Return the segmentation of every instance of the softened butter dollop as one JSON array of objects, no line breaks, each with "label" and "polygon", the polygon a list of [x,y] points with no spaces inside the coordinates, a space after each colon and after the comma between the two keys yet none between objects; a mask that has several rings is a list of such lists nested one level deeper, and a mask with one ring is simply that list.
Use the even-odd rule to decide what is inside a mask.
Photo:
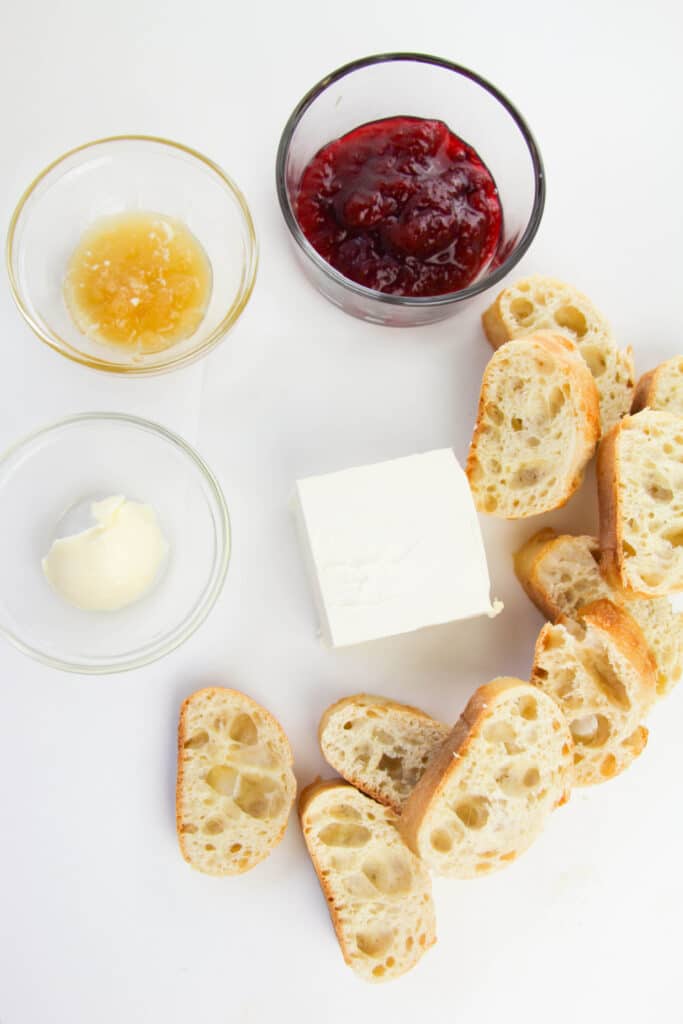
[{"label": "softened butter dollop", "polygon": [[77,608],[92,611],[116,611],[140,599],[153,585],[169,547],[158,523],[154,509],[148,505],[128,500],[123,496],[117,495],[92,503],[91,512],[95,525],[76,534],[55,540],[42,563],[44,575],[54,590],[65,600]]}]

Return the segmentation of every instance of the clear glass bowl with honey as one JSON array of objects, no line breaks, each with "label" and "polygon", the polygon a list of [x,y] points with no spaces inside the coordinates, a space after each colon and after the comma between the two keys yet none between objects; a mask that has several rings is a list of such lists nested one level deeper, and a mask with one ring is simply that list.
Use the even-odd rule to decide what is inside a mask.
[{"label": "clear glass bowl with honey", "polygon": [[66,357],[102,371],[136,375],[158,373],[188,364],[215,347],[237,321],[253,290],[257,266],[257,247],[252,217],[242,193],[224,172],[208,158],[180,144],[148,136],[120,136],[88,143],[63,155],[44,170],[22,195],[11,220],[7,243],[7,259],[11,290],[20,312],[38,337]]}]

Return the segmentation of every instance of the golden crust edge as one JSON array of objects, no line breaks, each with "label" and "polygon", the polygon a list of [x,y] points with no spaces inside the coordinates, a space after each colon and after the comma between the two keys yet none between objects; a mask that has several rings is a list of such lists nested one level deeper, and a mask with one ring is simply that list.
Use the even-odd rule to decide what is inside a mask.
[{"label": "golden crust edge", "polygon": [[[565,336],[545,329],[507,342],[512,344],[516,341],[533,342],[555,355],[564,365],[565,374],[576,377],[575,382],[579,393],[575,401],[576,412],[585,414],[579,420],[577,426],[578,437],[583,441],[573,466],[570,470],[571,476],[563,493],[555,504],[539,511],[528,512],[521,516],[497,516],[510,520],[527,518],[563,507],[580,487],[584,477],[585,468],[595,452],[601,434],[599,395],[595,381],[587,365],[581,356],[577,345]],[[495,351],[484,370],[481,384],[476,418],[467,458],[465,470],[477,509],[483,513],[472,478],[485,417],[487,379],[495,356]]]},{"label": "golden crust edge", "polygon": [[318,739],[321,752],[327,764],[347,782],[377,802],[392,809],[398,815],[402,812],[403,802],[394,802],[388,799],[375,788],[367,785],[363,779],[349,771],[341,769],[330,757],[323,738],[325,730],[332,716],[343,708],[352,706],[361,699],[368,700],[374,704],[379,704],[395,712],[410,714],[432,724],[443,725],[436,719],[417,707],[367,693],[359,693],[339,700],[330,706],[323,712],[318,728]]},{"label": "golden crust edge", "polygon": [[[305,787],[301,792],[298,803],[298,811],[303,839],[321,888],[344,961],[363,980],[372,983],[380,983],[397,978],[407,973],[417,965],[424,955],[437,941],[436,929],[432,932],[416,960],[408,964],[405,969],[393,975],[388,979],[372,979],[359,974],[355,969],[339,916],[336,912],[333,893],[329,884],[321,874],[322,869],[314,851],[307,841],[304,817],[311,803],[321,792],[337,789],[358,794],[359,792],[353,785],[342,779],[323,779],[318,776],[314,781]],[[365,794],[360,793],[367,798],[372,799]]]},{"label": "golden crust edge", "polygon": [[[211,686],[202,688],[188,695],[181,703],[178,721],[177,744],[177,765],[175,803],[176,832],[180,851],[183,858],[193,870],[211,877],[233,877],[247,872],[267,858],[284,837],[288,826],[290,814],[297,796],[297,784],[293,769],[294,762],[292,748],[284,728],[271,712],[258,702],[241,691],[226,687]],[[210,693],[226,694],[246,701],[247,705],[264,713],[284,742],[284,747],[288,754],[287,767],[292,780],[292,789],[287,810],[281,828],[264,851],[242,868],[217,872],[208,872],[196,865],[191,858],[185,845],[181,829],[182,819],[182,789],[185,773],[183,753],[186,734],[186,723],[187,711],[192,702],[198,697]]]},{"label": "golden crust edge", "polygon": [[[468,702],[462,714],[439,750],[433,757],[424,774],[408,797],[399,821],[399,827],[407,846],[419,856],[419,833],[423,822],[431,807],[440,797],[445,786],[467,752],[473,740],[480,731],[484,722],[490,715],[489,706],[497,697],[511,689],[521,687],[532,690],[537,694],[541,692],[528,681],[516,677],[505,676],[494,679],[478,688]],[[543,693],[543,697],[551,701],[566,728],[568,741],[573,750],[573,741],[566,721],[555,701],[547,694]],[[558,806],[567,802],[571,789],[570,783],[558,802]]]}]

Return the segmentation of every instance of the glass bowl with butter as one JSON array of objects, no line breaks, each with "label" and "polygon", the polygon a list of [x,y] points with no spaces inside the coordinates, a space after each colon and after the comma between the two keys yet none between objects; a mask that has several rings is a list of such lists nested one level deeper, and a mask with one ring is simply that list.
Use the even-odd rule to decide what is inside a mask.
[{"label": "glass bowl with butter", "polygon": [[189,364],[215,347],[240,318],[254,287],[258,258],[254,225],[244,196],[222,169],[204,155],[173,141],[147,136],[118,136],[88,143],[64,154],[42,171],[20,199],[10,222],[6,253],[11,292],[22,315],[39,339],[67,358],[99,370],[130,375],[155,374]]},{"label": "glass bowl with butter", "polygon": [[33,433],[0,456],[0,558],[4,572],[0,589],[0,633],[24,653],[55,668],[87,674],[113,673],[141,667],[169,653],[190,637],[210,612],[221,591],[230,559],[230,528],[226,502],[216,478],[197,452],[179,437],[153,422],[118,413],[89,413],[68,418]]}]

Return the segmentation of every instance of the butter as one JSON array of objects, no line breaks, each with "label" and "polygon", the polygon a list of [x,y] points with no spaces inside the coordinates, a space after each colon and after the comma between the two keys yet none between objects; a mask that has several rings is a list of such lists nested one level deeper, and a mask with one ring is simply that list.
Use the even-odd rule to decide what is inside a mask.
[{"label": "butter", "polygon": [[91,504],[91,514],[96,524],[78,533],[55,540],[42,563],[43,572],[51,587],[67,602],[80,609],[92,611],[114,611],[125,607],[140,599],[153,585],[168,551],[168,544],[161,531],[154,510],[151,506],[127,500],[119,494]]}]

